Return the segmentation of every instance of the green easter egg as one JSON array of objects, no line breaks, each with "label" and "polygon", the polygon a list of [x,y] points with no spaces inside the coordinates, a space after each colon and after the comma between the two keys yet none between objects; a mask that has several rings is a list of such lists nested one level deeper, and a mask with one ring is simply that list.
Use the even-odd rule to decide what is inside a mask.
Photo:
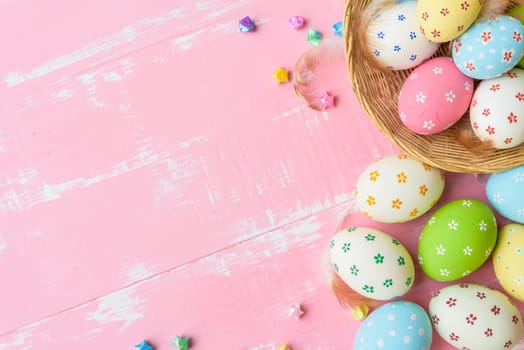
[{"label": "green easter egg", "polygon": [[423,228],[418,246],[419,263],[424,273],[431,278],[438,281],[453,281],[468,275],[478,269],[489,257],[494,247],[497,236],[497,225],[495,216],[489,207],[481,201],[467,198],[453,201],[442,206],[432,215]]},{"label": "green easter egg", "polygon": [[[520,5],[512,8],[507,12],[507,15],[513,17],[517,19],[524,25],[524,5]],[[518,67],[523,68],[524,68],[524,56],[517,64]]]}]

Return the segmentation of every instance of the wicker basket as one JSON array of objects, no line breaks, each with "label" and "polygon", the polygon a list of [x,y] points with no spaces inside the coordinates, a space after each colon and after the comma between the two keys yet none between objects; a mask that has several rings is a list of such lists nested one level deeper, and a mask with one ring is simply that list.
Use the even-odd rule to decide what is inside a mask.
[{"label": "wicker basket", "polygon": [[[370,118],[383,133],[396,145],[413,158],[441,169],[454,172],[473,173],[493,173],[524,164],[524,144],[510,149],[500,150],[493,150],[479,154],[474,154],[458,141],[457,137],[459,128],[469,127],[469,117],[465,116],[454,126],[440,133],[432,135],[419,135],[412,132],[401,123],[397,110],[397,99],[400,88],[411,70],[383,72],[373,68],[366,60],[366,56],[357,46],[353,46],[351,31],[359,28],[352,28],[353,19],[358,17],[371,1],[367,0],[346,0],[345,6],[344,29],[345,51],[349,76],[355,95]],[[449,45],[443,44],[435,55],[442,56],[450,56]]]}]

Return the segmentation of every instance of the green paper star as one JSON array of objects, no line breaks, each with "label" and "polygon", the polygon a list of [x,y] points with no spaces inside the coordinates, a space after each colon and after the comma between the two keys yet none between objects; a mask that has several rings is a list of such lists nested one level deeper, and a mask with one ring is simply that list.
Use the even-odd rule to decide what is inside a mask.
[{"label": "green paper star", "polygon": [[189,346],[189,338],[181,337],[179,336],[175,336],[177,337],[173,340],[172,345],[176,347],[180,350],[188,350]]}]

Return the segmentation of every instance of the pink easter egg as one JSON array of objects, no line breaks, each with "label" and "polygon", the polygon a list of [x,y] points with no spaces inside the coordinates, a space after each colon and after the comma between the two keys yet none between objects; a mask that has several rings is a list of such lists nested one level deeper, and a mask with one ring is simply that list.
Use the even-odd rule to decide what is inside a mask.
[{"label": "pink easter egg", "polygon": [[474,80],[459,71],[451,58],[447,57],[436,57],[422,64],[411,72],[401,88],[398,100],[398,113],[403,124],[412,131],[418,134],[435,134],[448,128],[458,121],[468,109],[474,90]]}]

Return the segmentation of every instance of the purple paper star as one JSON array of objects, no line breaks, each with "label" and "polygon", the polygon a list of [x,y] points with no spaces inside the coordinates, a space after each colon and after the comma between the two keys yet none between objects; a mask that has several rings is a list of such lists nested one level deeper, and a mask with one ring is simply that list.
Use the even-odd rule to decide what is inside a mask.
[{"label": "purple paper star", "polygon": [[255,24],[249,16],[247,16],[239,20],[240,31],[243,32],[254,32],[256,28]]}]

